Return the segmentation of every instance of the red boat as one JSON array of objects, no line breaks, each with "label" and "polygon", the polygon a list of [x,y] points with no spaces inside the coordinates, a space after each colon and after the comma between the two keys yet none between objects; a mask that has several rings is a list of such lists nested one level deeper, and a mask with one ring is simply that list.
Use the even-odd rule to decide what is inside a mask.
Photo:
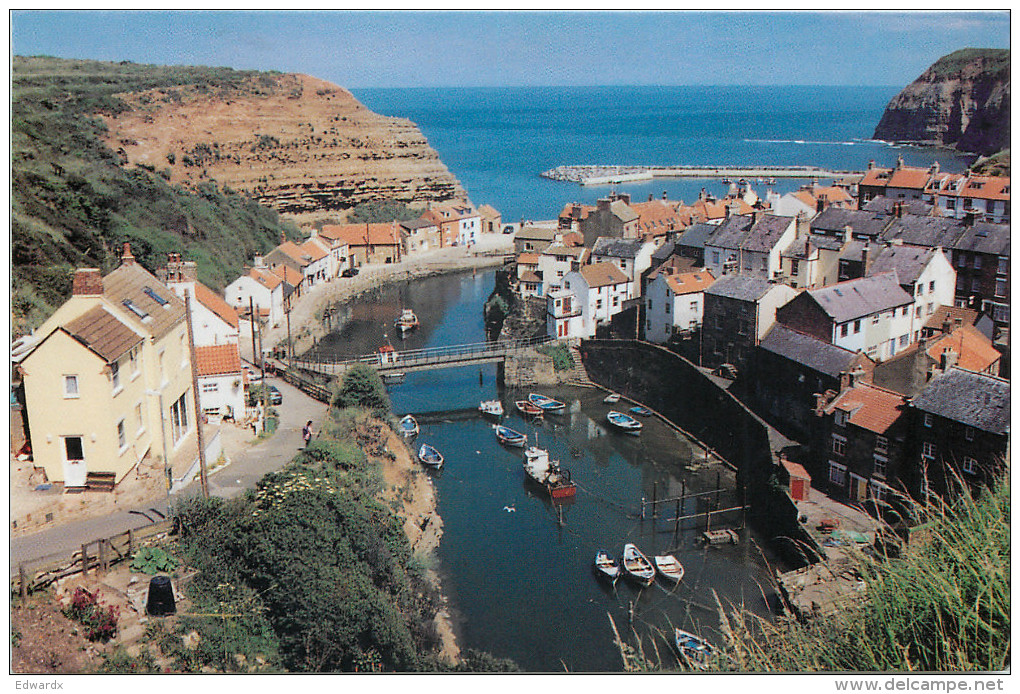
[{"label": "red boat", "polygon": [[531,445],[525,452],[525,461],[523,465],[528,477],[545,488],[552,499],[557,500],[565,499],[574,497],[576,493],[576,484],[572,482],[569,471],[560,467],[557,463],[550,460],[548,451]]},{"label": "red boat", "polygon": [[523,400],[514,402],[519,411],[526,416],[539,417],[543,417],[544,410],[540,407],[527,400]]}]

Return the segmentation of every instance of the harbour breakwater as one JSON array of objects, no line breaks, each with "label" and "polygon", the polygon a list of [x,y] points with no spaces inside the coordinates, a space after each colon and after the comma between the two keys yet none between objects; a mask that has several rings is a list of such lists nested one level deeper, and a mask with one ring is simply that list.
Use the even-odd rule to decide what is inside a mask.
[{"label": "harbour breakwater", "polygon": [[603,165],[565,165],[540,173],[542,177],[553,180],[579,183],[581,185],[602,185],[651,180],[655,178],[704,178],[759,179],[790,178],[794,179],[831,178],[864,175],[861,171],[837,170],[811,166],[770,166],[764,165],[734,166],[697,166],[679,165],[675,166]]}]

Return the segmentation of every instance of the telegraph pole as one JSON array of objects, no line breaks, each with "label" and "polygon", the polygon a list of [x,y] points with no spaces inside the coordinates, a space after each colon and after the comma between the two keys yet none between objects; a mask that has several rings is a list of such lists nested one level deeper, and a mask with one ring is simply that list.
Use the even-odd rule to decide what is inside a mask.
[{"label": "telegraph pole", "polygon": [[202,422],[202,413],[198,383],[198,373],[196,359],[191,311],[191,290],[185,287],[186,320],[194,401],[197,439],[200,468],[200,478],[203,497],[208,498],[209,492]]}]

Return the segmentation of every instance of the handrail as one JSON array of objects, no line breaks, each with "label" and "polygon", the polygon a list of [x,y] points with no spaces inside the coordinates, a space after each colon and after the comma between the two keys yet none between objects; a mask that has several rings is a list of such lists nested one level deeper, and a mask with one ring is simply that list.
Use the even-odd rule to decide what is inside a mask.
[{"label": "handrail", "polygon": [[[419,365],[426,362],[439,361],[446,357],[473,356],[500,356],[512,351],[546,343],[554,339],[548,336],[540,336],[532,338],[481,342],[416,349],[396,352],[400,364],[411,365]],[[339,359],[295,359],[292,363],[296,366],[326,366],[335,367],[352,365],[362,363],[379,364],[380,352]]]}]

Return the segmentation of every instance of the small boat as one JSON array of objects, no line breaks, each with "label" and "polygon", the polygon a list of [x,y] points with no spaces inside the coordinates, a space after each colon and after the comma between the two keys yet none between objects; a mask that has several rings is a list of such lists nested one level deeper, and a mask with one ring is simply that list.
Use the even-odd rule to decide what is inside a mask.
[{"label": "small boat", "polygon": [[632,543],[629,543],[624,546],[623,559],[623,568],[627,575],[639,583],[646,586],[650,585],[654,582],[655,574],[655,570],[652,564],[642,552]]},{"label": "small boat", "polygon": [[620,569],[618,564],[606,550],[601,549],[595,554],[594,565],[594,569],[597,576],[614,583],[618,580],[620,573]]},{"label": "small boat", "polygon": [[550,460],[548,451],[531,445],[525,452],[525,459],[523,466],[528,477],[539,485],[543,486],[553,500],[572,498],[576,493],[576,484],[572,482],[569,471],[560,467],[555,461]]},{"label": "small boat", "polygon": [[395,320],[395,325],[400,330],[401,335],[419,326],[419,323],[418,319],[412,309],[403,309],[400,317]]},{"label": "small boat", "polygon": [[666,579],[675,583],[679,582],[684,577],[684,566],[672,555],[654,555],[654,561],[655,565],[660,574]]},{"label": "small boat", "polygon": [[556,400],[540,394],[529,393],[528,400],[535,405],[539,407],[544,411],[559,414],[563,412],[565,408],[565,404]]},{"label": "small boat", "polygon": [[647,408],[643,406],[638,405],[633,407],[628,410],[632,413],[643,417],[647,417],[653,415],[652,411]]},{"label": "small boat", "polygon": [[713,652],[712,646],[705,640],[679,628],[675,628],[675,641],[676,647],[681,656],[685,658],[692,666],[698,669],[704,669],[708,664],[707,662],[709,657]]},{"label": "small boat", "polygon": [[620,393],[611,393],[604,398],[603,402],[607,404],[613,404],[617,403],[620,399]]},{"label": "small boat", "polygon": [[623,413],[615,411],[610,411],[607,415],[607,419],[610,424],[627,433],[638,434],[643,427],[643,424],[632,417]]},{"label": "small boat", "polygon": [[418,460],[424,465],[437,469],[441,469],[444,463],[444,459],[441,453],[433,447],[427,444],[422,444],[418,453]]},{"label": "small boat", "polygon": [[487,415],[499,418],[504,414],[504,409],[501,401],[497,400],[489,400],[487,401],[482,401],[479,406],[479,410],[483,415]]},{"label": "small boat", "polygon": [[527,436],[508,427],[500,425],[495,426],[495,436],[500,443],[508,446],[523,447],[527,441]]},{"label": "small boat", "polygon": [[408,414],[399,421],[398,428],[402,436],[409,438],[416,436],[419,432],[419,426],[416,420],[412,415]]},{"label": "small boat", "polygon": [[381,377],[384,382],[395,383],[403,381],[406,375],[404,372],[391,372],[382,374]]},{"label": "small boat", "polygon": [[544,410],[536,405],[527,400],[515,401],[515,404],[518,409],[522,414],[538,418],[543,416]]},{"label": "small boat", "polygon": [[731,184],[732,182],[733,181],[729,178],[725,178],[725,177],[721,179],[721,183],[726,184]]}]

